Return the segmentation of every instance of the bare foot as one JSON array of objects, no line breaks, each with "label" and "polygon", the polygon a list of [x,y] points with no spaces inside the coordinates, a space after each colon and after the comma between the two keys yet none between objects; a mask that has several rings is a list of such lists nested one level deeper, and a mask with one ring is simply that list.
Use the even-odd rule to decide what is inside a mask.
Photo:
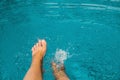
[{"label": "bare foot", "polygon": [[38,43],[35,44],[32,48],[32,59],[35,60],[33,59],[38,60],[42,60],[45,54],[46,50],[46,41],[44,40],[39,40]]},{"label": "bare foot", "polygon": [[36,43],[32,49],[32,63],[24,78],[24,80],[42,80],[42,60],[45,54],[46,50],[46,41],[44,40],[40,40],[42,41],[38,41],[38,43]]},{"label": "bare foot", "polygon": [[57,79],[55,80],[69,80],[69,79],[66,74],[64,70],[64,66],[62,66],[59,70],[57,67],[56,63],[52,62],[52,66],[55,78]]}]

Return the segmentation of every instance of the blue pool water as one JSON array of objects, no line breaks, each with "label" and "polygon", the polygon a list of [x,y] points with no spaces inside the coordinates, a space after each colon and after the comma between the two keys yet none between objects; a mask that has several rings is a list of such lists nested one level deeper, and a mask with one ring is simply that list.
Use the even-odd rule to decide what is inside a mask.
[{"label": "blue pool water", "polygon": [[54,80],[54,75],[53,77],[51,66],[51,62],[54,58],[56,50],[61,49],[69,53],[68,58],[64,63],[65,65],[67,75],[70,77],[70,80],[120,80],[120,0],[1,0],[0,3],[0,80],[22,80],[31,63],[31,47],[36,43],[38,39],[45,39],[47,42],[47,52],[44,61],[43,65],[45,72],[43,76],[44,80]]}]

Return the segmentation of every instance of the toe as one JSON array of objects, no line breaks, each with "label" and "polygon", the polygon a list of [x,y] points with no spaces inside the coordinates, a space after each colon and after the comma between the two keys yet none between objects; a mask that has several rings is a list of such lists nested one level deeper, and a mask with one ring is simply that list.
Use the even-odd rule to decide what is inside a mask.
[{"label": "toe", "polygon": [[35,44],[32,48],[33,53],[35,50]]},{"label": "toe", "polygon": [[32,47],[31,51],[32,49],[32,53],[34,51],[34,47]]},{"label": "toe", "polygon": [[39,43],[38,44],[37,42],[36,47],[39,47]]},{"label": "toe", "polygon": [[40,46],[42,46],[42,41],[40,39],[38,42],[39,47]]},{"label": "toe", "polygon": [[32,57],[34,55],[35,51],[35,46],[33,46],[32,49]]},{"label": "toe", "polygon": [[42,40],[42,45],[44,53],[46,50],[46,41],[44,40]]},{"label": "toe", "polygon": [[42,46],[45,47],[46,47],[46,41],[44,40],[42,40]]}]

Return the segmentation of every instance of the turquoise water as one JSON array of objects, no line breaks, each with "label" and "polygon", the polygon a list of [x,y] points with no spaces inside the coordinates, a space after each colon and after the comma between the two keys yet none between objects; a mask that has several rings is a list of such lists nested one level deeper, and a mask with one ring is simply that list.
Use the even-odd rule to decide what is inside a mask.
[{"label": "turquoise water", "polygon": [[51,67],[51,62],[54,58],[56,49],[61,49],[69,53],[69,58],[65,62],[66,73],[67,73],[71,80],[120,80],[120,23],[120,0],[99,0],[101,1],[95,0],[53,0],[40,0],[42,1],[36,0],[1,0],[0,3],[0,80],[22,80],[31,63],[31,47],[36,43],[38,39],[46,39],[48,45],[47,48],[47,52],[44,61],[43,65],[45,70],[44,76],[44,80],[54,80]]}]

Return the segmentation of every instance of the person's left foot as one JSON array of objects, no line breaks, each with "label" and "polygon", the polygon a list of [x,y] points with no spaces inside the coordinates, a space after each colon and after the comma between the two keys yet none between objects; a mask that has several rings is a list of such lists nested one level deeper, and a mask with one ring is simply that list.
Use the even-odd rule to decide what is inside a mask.
[{"label": "person's left foot", "polygon": [[45,54],[46,50],[46,41],[44,40],[39,40],[38,43],[35,44],[32,48],[32,59],[42,60]]}]

